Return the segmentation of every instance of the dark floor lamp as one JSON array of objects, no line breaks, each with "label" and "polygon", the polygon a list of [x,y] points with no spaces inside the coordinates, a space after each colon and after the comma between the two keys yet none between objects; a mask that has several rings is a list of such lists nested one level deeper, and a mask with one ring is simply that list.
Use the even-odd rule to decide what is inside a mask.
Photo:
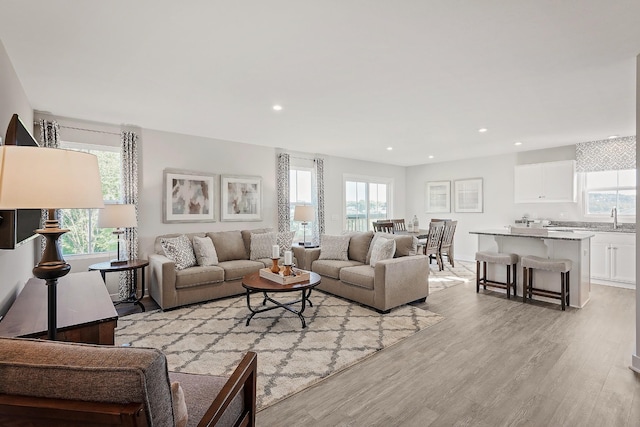
[{"label": "dark floor lamp", "polygon": [[59,223],[55,215],[56,209],[77,208],[103,208],[103,197],[97,159],[95,155],[77,151],[59,149],[9,145],[0,147],[0,209],[48,209],[48,218],[44,228],[35,231],[45,238],[45,247],[41,260],[33,269],[33,273],[37,278],[44,279],[48,288],[48,339],[55,340],[57,331],[57,308],[56,287],[58,279],[69,273],[71,267],[63,258],[58,241],[59,237],[70,230],[59,228]]}]

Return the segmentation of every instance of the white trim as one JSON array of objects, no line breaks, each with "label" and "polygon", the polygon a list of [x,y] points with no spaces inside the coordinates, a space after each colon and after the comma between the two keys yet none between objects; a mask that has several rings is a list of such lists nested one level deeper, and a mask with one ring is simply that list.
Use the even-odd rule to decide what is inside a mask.
[{"label": "white trim", "polygon": [[632,357],[632,364],[629,366],[631,370],[640,374],[640,356],[635,354],[633,354]]}]

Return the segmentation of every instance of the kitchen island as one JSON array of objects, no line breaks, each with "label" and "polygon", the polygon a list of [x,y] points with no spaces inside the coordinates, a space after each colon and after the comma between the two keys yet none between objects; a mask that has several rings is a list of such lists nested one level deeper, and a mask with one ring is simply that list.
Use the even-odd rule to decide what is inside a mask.
[{"label": "kitchen island", "polygon": [[[533,228],[529,231],[520,229],[517,233],[509,228],[473,231],[469,234],[478,234],[478,251],[510,252],[521,256],[530,255],[557,259],[561,258],[571,260],[573,264],[570,274],[570,306],[579,308],[583,307],[589,301],[590,287],[590,240],[595,234],[585,231],[578,232],[562,231],[552,231]],[[545,289],[558,291],[560,287],[560,274],[535,269],[534,274],[535,287]],[[506,271],[504,267],[489,264],[487,274],[491,279],[501,281],[506,281]],[[517,284],[518,296],[522,297],[522,268],[518,262]]]}]

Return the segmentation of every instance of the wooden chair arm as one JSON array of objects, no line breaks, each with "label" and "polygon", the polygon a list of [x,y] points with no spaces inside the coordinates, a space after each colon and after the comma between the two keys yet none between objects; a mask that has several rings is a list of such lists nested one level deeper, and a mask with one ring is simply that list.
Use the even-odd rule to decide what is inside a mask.
[{"label": "wooden chair arm", "polygon": [[231,403],[234,398],[241,390],[244,386],[244,410],[238,421],[237,426],[255,426],[256,406],[257,355],[255,352],[248,352],[243,358],[212,403],[199,423],[197,427],[211,426],[215,426]]}]

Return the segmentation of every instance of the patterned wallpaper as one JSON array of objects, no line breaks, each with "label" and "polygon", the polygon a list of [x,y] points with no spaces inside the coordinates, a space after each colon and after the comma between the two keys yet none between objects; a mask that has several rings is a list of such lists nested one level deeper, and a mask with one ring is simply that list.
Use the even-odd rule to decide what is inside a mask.
[{"label": "patterned wallpaper", "polygon": [[627,136],[618,138],[580,143],[576,144],[576,148],[577,172],[589,172],[609,170],[636,169],[636,136]]}]

